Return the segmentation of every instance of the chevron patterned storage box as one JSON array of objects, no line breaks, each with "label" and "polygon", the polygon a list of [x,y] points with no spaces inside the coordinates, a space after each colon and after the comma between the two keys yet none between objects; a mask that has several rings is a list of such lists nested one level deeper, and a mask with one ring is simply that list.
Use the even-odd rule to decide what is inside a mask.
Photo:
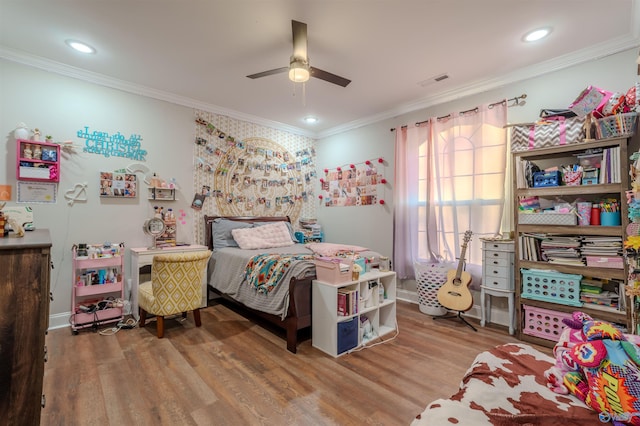
[{"label": "chevron patterned storage box", "polygon": [[542,123],[513,126],[511,136],[512,152],[517,152],[535,149],[551,147],[559,145],[573,144],[581,142],[584,140],[583,128],[585,117],[576,117],[568,118],[560,117],[556,120],[548,120]]}]

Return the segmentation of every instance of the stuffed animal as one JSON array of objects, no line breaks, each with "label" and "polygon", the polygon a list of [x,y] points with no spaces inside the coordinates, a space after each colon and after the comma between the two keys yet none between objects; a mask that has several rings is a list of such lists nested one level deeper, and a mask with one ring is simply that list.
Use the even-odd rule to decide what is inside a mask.
[{"label": "stuffed animal", "polygon": [[15,218],[7,217],[7,222],[11,227],[14,232],[16,237],[23,237],[25,233],[23,226],[18,223],[18,222]]},{"label": "stuffed animal", "polygon": [[[625,334],[608,322],[595,320],[582,312],[575,312],[572,319],[562,321],[568,326],[554,350],[557,364],[545,373],[551,389],[561,394],[569,391],[599,413],[603,419],[613,420],[614,424],[623,424],[640,425],[640,336]],[[558,381],[562,377],[561,385]]]}]

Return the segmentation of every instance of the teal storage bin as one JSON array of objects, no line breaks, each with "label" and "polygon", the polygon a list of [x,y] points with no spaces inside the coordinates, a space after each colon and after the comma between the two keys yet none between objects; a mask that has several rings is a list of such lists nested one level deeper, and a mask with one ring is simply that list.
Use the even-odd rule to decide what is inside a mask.
[{"label": "teal storage bin", "polygon": [[521,268],[522,278],[522,298],[544,301],[572,306],[581,307],[582,303],[580,300],[580,284],[582,275],[560,273],[554,271],[532,270]]}]

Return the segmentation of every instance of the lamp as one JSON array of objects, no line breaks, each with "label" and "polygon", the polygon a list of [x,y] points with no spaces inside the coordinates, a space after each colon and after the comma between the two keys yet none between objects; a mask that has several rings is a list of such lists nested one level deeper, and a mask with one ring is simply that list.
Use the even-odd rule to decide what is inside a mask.
[{"label": "lamp", "polygon": [[299,58],[291,57],[290,63],[289,74],[289,79],[295,83],[303,83],[309,80],[310,76],[310,69],[309,65],[307,61]]}]

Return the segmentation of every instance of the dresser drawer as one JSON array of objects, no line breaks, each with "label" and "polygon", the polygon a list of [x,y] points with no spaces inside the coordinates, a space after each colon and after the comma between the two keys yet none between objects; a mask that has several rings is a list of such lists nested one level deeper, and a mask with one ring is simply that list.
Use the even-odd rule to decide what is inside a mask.
[{"label": "dresser drawer", "polygon": [[488,275],[483,276],[482,286],[491,289],[503,290],[508,291],[514,291],[514,283],[511,277],[503,277],[505,276],[500,277]]},{"label": "dresser drawer", "polygon": [[508,243],[501,243],[485,241],[483,244],[483,250],[489,251],[490,250],[495,251],[510,252],[514,252],[514,244],[512,241]]},{"label": "dresser drawer", "polygon": [[483,278],[489,279],[496,278],[504,278],[510,280],[513,278],[513,268],[494,267],[488,266],[483,267]]},{"label": "dresser drawer", "polygon": [[513,259],[513,252],[498,251],[490,250],[486,250],[482,253],[484,253],[484,259],[488,261],[492,259]]},{"label": "dresser drawer", "polygon": [[485,256],[483,260],[483,266],[492,267],[500,267],[505,268],[513,266],[513,261],[511,257],[503,257]]}]

